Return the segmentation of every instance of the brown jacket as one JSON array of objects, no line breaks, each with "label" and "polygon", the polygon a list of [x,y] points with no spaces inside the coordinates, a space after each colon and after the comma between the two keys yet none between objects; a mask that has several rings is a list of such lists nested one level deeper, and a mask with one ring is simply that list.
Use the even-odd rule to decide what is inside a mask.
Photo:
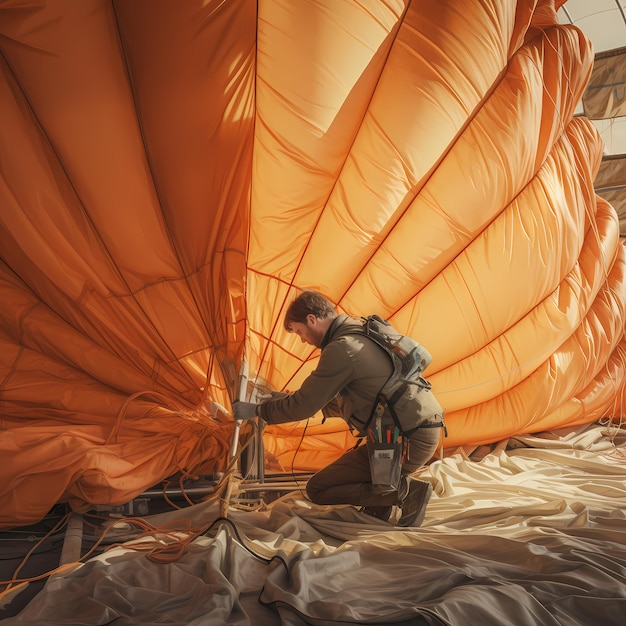
[{"label": "brown jacket", "polygon": [[[351,327],[363,325],[363,320],[340,314],[333,321],[322,342],[320,358],[317,367],[305,380],[300,389],[284,398],[269,401],[260,406],[259,414],[267,423],[274,424],[305,419],[322,410],[326,417],[341,417],[353,428],[363,435],[363,426],[371,415],[376,396],[393,371],[391,360],[385,351],[365,335],[347,333]],[[395,408],[404,433],[427,422],[441,422],[443,410],[430,391],[410,384],[409,389],[396,403]]]}]

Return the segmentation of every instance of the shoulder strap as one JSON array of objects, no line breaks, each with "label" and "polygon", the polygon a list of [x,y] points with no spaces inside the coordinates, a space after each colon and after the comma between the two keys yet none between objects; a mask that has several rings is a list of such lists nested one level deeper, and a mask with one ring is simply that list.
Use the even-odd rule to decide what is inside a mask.
[{"label": "shoulder strap", "polygon": [[376,315],[369,315],[361,318],[364,323],[360,326],[353,326],[343,330],[341,334],[357,334],[366,336],[380,347],[389,357],[393,367],[393,371],[381,388],[374,402],[368,419],[364,428],[368,427],[377,411],[383,411],[386,407],[396,426],[402,431],[394,406],[397,401],[404,393],[409,383],[430,389],[430,383],[420,375],[433,359],[426,349],[411,338],[399,333],[386,321]]},{"label": "shoulder strap", "polygon": [[422,376],[422,372],[426,369],[432,360],[430,353],[420,344],[411,338],[398,332],[386,321],[375,314],[361,318],[364,323],[360,326],[353,326],[343,330],[342,334],[363,334],[380,346],[390,359],[394,370],[379,393],[384,393],[390,403],[394,403],[403,392],[397,393],[396,386],[400,385],[404,390],[406,384],[416,384],[425,388],[430,388],[430,383]]}]

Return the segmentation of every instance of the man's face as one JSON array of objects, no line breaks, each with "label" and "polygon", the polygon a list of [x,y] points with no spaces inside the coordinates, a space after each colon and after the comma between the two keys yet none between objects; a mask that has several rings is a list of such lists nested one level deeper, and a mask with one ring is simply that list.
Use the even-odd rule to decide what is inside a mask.
[{"label": "man's face", "polygon": [[307,343],[316,347],[320,347],[327,328],[327,325],[313,315],[311,314],[307,316],[305,323],[295,322],[290,322],[290,331],[298,335],[303,343]]}]

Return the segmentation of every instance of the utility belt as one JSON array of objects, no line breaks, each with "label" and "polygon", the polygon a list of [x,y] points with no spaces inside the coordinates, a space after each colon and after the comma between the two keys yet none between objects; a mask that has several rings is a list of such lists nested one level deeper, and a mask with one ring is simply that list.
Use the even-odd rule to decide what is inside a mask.
[{"label": "utility belt", "polygon": [[[391,491],[397,491],[400,482],[402,465],[409,457],[409,439],[413,433],[423,428],[443,428],[447,438],[447,431],[442,414],[441,421],[427,421],[407,431],[403,431],[395,412],[388,404],[379,398],[375,406],[374,413],[368,421],[368,425],[374,423],[374,428],[368,427],[366,432],[368,452],[373,489],[381,494]],[[394,421],[383,420],[386,405]]]},{"label": "utility belt", "polygon": [[[440,420],[429,420],[407,430],[403,429],[394,410],[388,405],[386,405],[395,425],[390,429],[392,433],[396,433],[408,438],[415,432],[424,428],[443,428],[445,437],[449,437],[443,413],[440,417]],[[359,420],[353,415],[348,423],[349,428],[354,436],[361,437],[369,436],[370,430],[369,426],[377,415],[377,411],[382,417],[381,409],[384,414],[384,407],[381,402],[377,401],[373,413],[365,423]],[[386,431],[382,438],[386,443]]]}]

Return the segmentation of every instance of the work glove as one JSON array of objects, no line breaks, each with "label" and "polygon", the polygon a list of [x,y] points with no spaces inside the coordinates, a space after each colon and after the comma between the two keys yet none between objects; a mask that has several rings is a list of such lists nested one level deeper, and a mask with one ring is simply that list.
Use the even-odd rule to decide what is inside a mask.
[{"label": "work glove", "polygon": [[248,402],[240,401],[235,401],[232,405],[233,411],[233,415],[235,420],[243,420],[255,418],[257,416],[256,413],[257,404]]}]

